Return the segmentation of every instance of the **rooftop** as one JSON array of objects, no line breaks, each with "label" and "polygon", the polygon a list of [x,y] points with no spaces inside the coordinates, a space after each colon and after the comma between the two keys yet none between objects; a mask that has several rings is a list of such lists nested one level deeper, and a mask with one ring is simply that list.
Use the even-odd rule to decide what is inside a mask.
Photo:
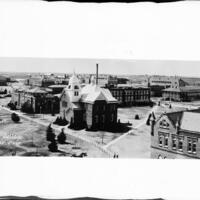
[{"label": "rooftop", "polygon": [[200,86],[184,86],[186,87],[172,88],[167,88],[162,91],[176,92],[200,92]]}]

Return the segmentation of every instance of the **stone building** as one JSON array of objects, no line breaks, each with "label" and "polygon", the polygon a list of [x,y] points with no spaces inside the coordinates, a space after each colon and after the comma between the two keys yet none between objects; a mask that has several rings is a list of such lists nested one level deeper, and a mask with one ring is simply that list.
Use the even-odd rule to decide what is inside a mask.
[{"label": "stone building", "polygon": [[151,130],[151,158],[156,158],[160,159],[165,158],[200,158],[200,109],[196,110],[189,110],[162,114],[156,121],[152,121]]},{"label": "stone building", "polygon": [[37,88],[21,90],[20,89],[16,90],[12,93],[11,102],[12,103],[16,106],[17,109],[22,109],[25,104],[26,106],[27,112],[40,113],[59,113],[59,97],[56,95],[54,95],[52,94],[50,89],[35,87]]},{"label": "stone building", "polygon": [[94,78],[92,78],[91,83],[86,85],[85,87],[81,88],[79,80],[75,74],[69,79],[69,85],[64,89],[61,95],[60,102],[60,114],[63,120],[64,118],[70,123],[72,127],[77,128],[83,128],[99,130],[104,130],[109,128],[113,126],[117,123],[117,106],[118,102],[112,95],[108,89],[102,88],[98,86],[95,82]]}]

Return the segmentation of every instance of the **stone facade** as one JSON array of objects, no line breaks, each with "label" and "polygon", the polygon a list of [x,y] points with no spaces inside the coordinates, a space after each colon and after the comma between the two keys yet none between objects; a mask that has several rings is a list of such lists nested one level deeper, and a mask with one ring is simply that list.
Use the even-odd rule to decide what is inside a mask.
[{"label": "stone facade", "polygon": [[63,120],[65,118],[75,128],[84,127],[90,129],[100,130],[104,130],[108,128],[108,127],[117,123],[117,106],[118,102],[111,94],[108,89],[101,88],[97,85],[95,85],[94,79],[87,85],[83,88],[80,87],[79,81],[75,74],[69,79],[69,84],[63,92],[61,96],[60,103],[60,114]]}]

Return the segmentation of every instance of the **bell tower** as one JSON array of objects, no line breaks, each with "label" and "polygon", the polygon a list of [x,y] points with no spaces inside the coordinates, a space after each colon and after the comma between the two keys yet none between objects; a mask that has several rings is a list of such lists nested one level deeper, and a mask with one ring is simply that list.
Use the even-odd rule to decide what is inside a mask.
[{"label": "bell tower", "polygon": [[81,90],[80,83],[75,73],[75,71],[72,76],[69,80],[69,83],[67,87],[67,90],[70,97],[71,102],[78,102],[80,100],[81,94]]}]

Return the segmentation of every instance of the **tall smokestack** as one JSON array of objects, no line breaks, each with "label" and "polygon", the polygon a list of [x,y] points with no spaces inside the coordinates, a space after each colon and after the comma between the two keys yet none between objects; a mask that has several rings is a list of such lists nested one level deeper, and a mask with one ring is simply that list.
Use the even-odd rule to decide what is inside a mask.
[{"label": "tall smokestack", "polygon": [[98,85],[98,62],[96,65],[96,85]]}]

